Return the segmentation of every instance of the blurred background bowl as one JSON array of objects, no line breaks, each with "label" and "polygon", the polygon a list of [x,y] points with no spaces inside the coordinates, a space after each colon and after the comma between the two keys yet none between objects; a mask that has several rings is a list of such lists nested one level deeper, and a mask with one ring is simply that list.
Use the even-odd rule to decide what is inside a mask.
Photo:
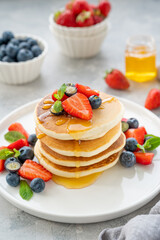
[{"label": "blurred background bowl", "polygon": [[4,62],[0,61],[0,82],[2,82],[8,84],[24,84],[28,82],[30,82],[36,79],[39,75],[41,70],[42,64],[47,53],[48,49],[48,47],[46,41],[41,38],[37,36],[25,34],[19,34],[21,35],[16,35],[15,38],[20,39],[22,39],[30,37],[38,42],[39,47],[41,48],[42,52],[39,56],[27,61],[21,62]]}]

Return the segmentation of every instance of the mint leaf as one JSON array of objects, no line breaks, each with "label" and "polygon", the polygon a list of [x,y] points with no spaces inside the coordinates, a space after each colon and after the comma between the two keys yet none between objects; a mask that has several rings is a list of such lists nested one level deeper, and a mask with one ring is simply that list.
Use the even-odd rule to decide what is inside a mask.
[{"label": "mint leaf", "polygon": [[63,111],[61,110],[63,110],[62,103],[62,102],[58,100],[54,103],[53,108],[56,113]]},{"label": "mint leaf", "polygon": [[65,93],[66,90],[66,86],[67,87],[64,83],[60,88],[57,93],[59,95],[59,99],[57,100],[61,100],[63,97]]},{"label": "mint leaf", "polygon": [[147,140],[144,144],[145,145],[143,145],[146,150],[151,151],[155,149],[159,146],[160,146],[160,137],[155,137],[157,136],[153,137]]},{"label": "mint leaf", "polygon": [[15,154],[14,158],[15,156],[16,158],[20,155],[20,151],[19,151],[14,148],[13,150]]},{"label": "mint leaf", "polygon": [[25,180],[21,180],[20,182],[20,186],[19,193],[21,197],[25,200],[30,200],[32,198],[33,194],[33,193],[30,187],[26,181]]},{"label": "mint leaf", "polygon": [[137,144],[137,147],[143,151],[145,154],[145,149],[143,145]]},{"label": "mint leaf", "polygon": [[6,140],[11,143],[12,143],[20,139],[26,139],[26,137],[21,133],[17,131],[11,131],[7,132],[4,136],[5,140]]},{"label": "mint leaf", "polygon": [[14,152],[11,150],[6,148],[1,150],[0,151],[0,159],[6,160],[8,158],[14,156]]},{"label": "mint leaf", "polygon": [[54,96],[57,100],[61,100],[59,98],[59,95],[55,93]]}]

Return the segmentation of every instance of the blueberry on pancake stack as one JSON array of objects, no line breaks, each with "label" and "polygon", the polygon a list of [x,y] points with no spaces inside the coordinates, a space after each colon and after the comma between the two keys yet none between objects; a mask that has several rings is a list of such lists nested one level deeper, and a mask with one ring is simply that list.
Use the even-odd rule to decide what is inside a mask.
[{"label": "blueberry on pancake stack", "polygon": [[116,98],[101,92],[96,91],[86,86],[78,84],[72,84],[64,84],[57,90],[43,98],[36,107],[35,111],[36,133],[39,140],[37,142],[35,148],[35,153],[41,165],[42,165],[48,170],[53,173],[53,181],[68,188],[83,188],[93,183],[100,175],[104,171],[114,166],[118,160],[125,143],[125,138],[121,128],[121,121],[124,109],[122,104]]}]

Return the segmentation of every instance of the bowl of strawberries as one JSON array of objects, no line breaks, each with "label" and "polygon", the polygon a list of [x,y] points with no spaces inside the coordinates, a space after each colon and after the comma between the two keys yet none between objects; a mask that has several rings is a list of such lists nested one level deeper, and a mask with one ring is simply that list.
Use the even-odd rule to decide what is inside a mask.
[{"label": "bowl of strawberries", "polygon": [[50,30],[56,39],[59,45],[62,52],[66,55],[70,57],[79,58],[84,58],[91,57],[97,54],[100,50],[102,44],[107,34],[109,26],[108,21],[108,16],[111,9],[111,6],[108,0],[101,0],[98,5],[89,4],[86,0],[75,0],[67,3],[64,9],[58,11],[54,14],[51,14],[49,18],[49,26]]}]

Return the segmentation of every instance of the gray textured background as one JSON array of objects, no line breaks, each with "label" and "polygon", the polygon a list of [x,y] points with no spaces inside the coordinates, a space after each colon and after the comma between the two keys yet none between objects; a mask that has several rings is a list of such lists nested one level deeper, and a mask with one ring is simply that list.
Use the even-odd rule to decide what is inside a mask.
[{"label": "gray textured background", "polygon": [[[49,50],[46,60],[43,67],[41,77],[32,83],[20,86],[12,86],[0,84],[0,119],[13,110],[23,104],[43,96],[64,82],[80,82],[83,84],[87,84],[94,88],[98,88],[106,92],[129,99],[142,105],[144,105],[145,98],[147,93],[151,87],[158,87],[159,83],[155,81],[142,84],[131,82],[131,88],[127,91],[118,91],[109,89],[103,80],[105,70],[113,67],[118,68],[124,71],[124,56],[125,42],[128,36],[139,33],[150,34],[156,39],[158,57],[157,62],[160,62],[160,33],[159,29],[160,23],[160,1],[156,0],[111,0],[112,6],[112,11],[109,18],[111,23],[111,29],[103,45],[100,53],[94,58],[83,60],[78,60],[70,59],[60,54],[56,44],[48,28],[48,20],[49,14],[63,6],[68,1],[60,0],[8,0],[0,0],[0,34],[5,30],[12,30],[16,33],[30,33],[41,36],[48,42]],[[0,196],[0,240],[8,239],[25,240],[29,239],[36,240],[46,239],[49,240],[93,240],[97,239],[99,232],[106,227],[115,227],[126,223],[131,218],[139,214],[147,214],[149,210],[159,199],[159,195],[144,207],[126,216],[114,220],[96,224],[80,225],[66,224],[56,223],[36,218],[14,207]],[[160,111],[157,110],[153,112],[160,116]],[[94,4],[97,1],[93,0]]]}]

